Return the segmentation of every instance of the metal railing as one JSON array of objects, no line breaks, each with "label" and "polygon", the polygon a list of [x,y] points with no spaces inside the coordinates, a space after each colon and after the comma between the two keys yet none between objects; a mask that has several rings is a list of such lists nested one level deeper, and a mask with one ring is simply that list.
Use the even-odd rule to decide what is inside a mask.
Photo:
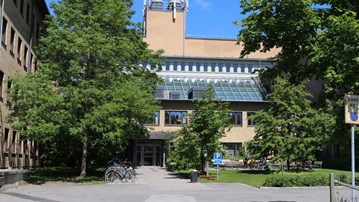
[{"label": "metal railing", "polygon": [[354,191],[358,193],[359,192],[359,188],[343,182],[336,180],[333,173],[331,173],[329,177],[330,181],[330,202],[359,202],[358,197],[352,198],[352,192]]}]

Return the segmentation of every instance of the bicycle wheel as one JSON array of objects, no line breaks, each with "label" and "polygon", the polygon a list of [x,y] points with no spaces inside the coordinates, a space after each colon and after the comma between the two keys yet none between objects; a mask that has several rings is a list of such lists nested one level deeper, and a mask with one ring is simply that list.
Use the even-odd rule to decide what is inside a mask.
[{"label": "bicycle wheel", "polygon": [[133,171],[129,170],[131,171],[127,171],[124,177],[126,182],[134,182],[136,179],[136,177]]},{"label": "bicycle wheel", "polygon": [[105,177],[105,182],[113,182],[117,181],[117,180],[119,177],[116,171],[114,170],[108,170],[107,172],[106,170]]}]

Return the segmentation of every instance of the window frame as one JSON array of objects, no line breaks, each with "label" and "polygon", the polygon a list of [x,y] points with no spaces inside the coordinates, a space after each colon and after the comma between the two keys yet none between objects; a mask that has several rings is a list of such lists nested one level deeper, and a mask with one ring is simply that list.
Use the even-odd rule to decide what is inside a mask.
[{"label": "window frame", "polygon": [[[239,111],[233,111],[235,112],[230,112],[231,124],[235,127],[242,127],[243,125],[243,112]],[[235,115],[235,119],[233,124],[232,122],[232,118],[231,114],[234,114]],[[240,114],[240,122],[238,125],[238,114]]]},{"label": "window frame", "polygon": [[247,111],[247,126],[252,127],[254,127],[256,125],[255,122],[249,119],[250,116],[255,114],[257,113],[253,111],[249,111],[248,113]]},{"label": "window frame", "polygon": [[[159,126],[160,124],[160,113],[161,112],[158,111],[154,112],[154,114],[151,118],[151,119],[146,122],[145,125],[148,126]],[[157,117],[157,122],[156,120]]]},{"label": "window frame", "polygon": [[[175,111],[167,110],[169,111],[165,111],[165,126],[177,126],[186,125],[188,122],[188,112],[186,111]],[[180,115],[177,119],[176,117],[174,122],[172,117],[178,116],[176,115]],[[172,114],[175,113],[177,114]]]}]

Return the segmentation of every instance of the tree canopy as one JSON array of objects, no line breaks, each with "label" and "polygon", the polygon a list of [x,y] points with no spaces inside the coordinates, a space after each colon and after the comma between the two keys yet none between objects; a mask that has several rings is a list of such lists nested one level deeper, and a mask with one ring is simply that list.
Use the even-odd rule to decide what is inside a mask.
[{"label": "tree canopy", "polygon": [[175,154],[179,161],[183,163],[185,162],[190,164],[204,172],[205,165],[212,157],[214,153],[222,150],[219,139],[225,135],[225,132],[231,128],[228,103],[221,100],[216,100],[214,96],[214,90],[211,85],[207,91],[202,93],[202,99],[194,99],[195,111],[190,115],[190,119],[188,125],[183,126],[181,130],[178,131],[175,141]]},{"label": "tree canopy", "polygon": [[87,159],[89,156],[91,165],[112,150],[121,150],[130,139],[145,135],[147,131],[144,124],[159,107],[154,95],[156,84],[160,81],[156,74],[147,70],[139,65],[145,62],[154,66],[161,63],[161,52],[154,52],[149,50],[141,35],[142,31],[139,25],[131,22],[131,16],[135,13],[130,10],[133,1],[123,0],[90,0],[86,1],[74,0],[65,0],[51,5],[54,11],[54,15],[47,18],[47,26],[46,35],[41,38],[37,52],[40,69],[34,73],[21,77],[12,77],[12,87],[9,92],[11,99],[9,105],[11,112],[9,119],[15,129],[19,130],[23,138],[40,141],[47,144],[49,149],[48,153],[56,154],[78,158],[72,162],[74,166],[81,166],[81,176],[86,176]]},{"label": "tree canopy", "polygon": [[[238,35],[238,43],[243,44],[242,56],[255,51],[270,51],[276,48],[280,50],[278,55],[271,59],[275,67],[266,69],[260,72],[262,82],[271,81],[278,76],[286,77],[292,84],[298,84],[313,79],[320,81],[322,85],[317,87],[322,88],[322,92],[319,96],[319,101],[315,106],[331,110],[332,116],[336,117],[336,132],[334,138],[338,137],[336,143],[343,142],[342,134],[349,134],[349,127],[345,126],[343,115],[343,100],[344,94],[358,94],[359,88],[359,65],[358,61],[359,45],[359,2],[352,0],[290,0],[286,1],[276,0],[241,0],[242,14],[248,16],[236,24],[242,28]],[[350,144],[347,140],[345,144]]]},{"label": "tree canopy", "polygon": [[297,85],[291,84],[284,79],[277,78],[273,87],[273,92],[268,95],[269,105],[266,109],[259,111],[251,117],[256,124],[254,141],[251,143],[256,154],[262,156],[274,152],[274,156],[276,160],[286,160],[289,170],[289,163],[293,161],[300,162],[310,160],[315,160],[315,150],[322,150],[333,133],[334,127],[334,118],[328,114],[314,109],[310,106],[310,102],[307,98],[311,95],[305,91],[304,85]]}]

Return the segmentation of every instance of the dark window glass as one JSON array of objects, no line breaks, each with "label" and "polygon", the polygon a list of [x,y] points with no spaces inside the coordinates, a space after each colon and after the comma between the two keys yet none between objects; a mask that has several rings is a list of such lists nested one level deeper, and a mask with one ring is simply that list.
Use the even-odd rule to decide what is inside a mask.
[{"label": "dark window glass", "polygon": [[20,61],[21,59],[21,49],[22,41],[20,37],[18,37],[17,53],[17,56]]},{"label": "dark window glass", "polygon": [[10,51],[13,52],[14,52],[15,40],[15,31],[12,27],[11,29],[10,42]]},{"label": "dark window glass", "polygon": [[30,18],[29,20],[30,16],[30,7],[31,6],[27,5],[26,10],[26,22],[29,26],[29,22]]},{"label": "dark window glass", "polygon": [[145,125],[157,125],[158,127],[159,123],[159,112],[157,112],[159,111],[155,112],[153,117],[145,123],[147,124]]},{"label": "dark window glass", "polygon": [[3,86],[4,74],[1,70],[0,72],[0,97],[3,97]]},{"label": "dark window glass", "polygon": [[180,125],[187,124],[187,112],[179,111],[166,111],[165,114],[165,124],[168,125]]},{"label": "dark window glass", "polygon": [[24,2],[24,0],[20,0],[20,14],[23,16]]},{"label": "dark window glass", "polygon": [[229,113],[229,114],[231,118],[231,124],[233,124],[233,125],[238,127],[241,126],[242,126],[242,112],[233,112]]},{"label": "dark window glass", "polygon": [[249,119],[249,117],[255,114],[255,112],[247,112],[247,118],[248,122],[247,125],[250,126],[254,126],[255,124],[255,122],[254,121]]},{"label": "dark window glass", "polygon": [[4,17],[3,19],[2,32],[2,41],[5,45],[6,44],[6,40],[7,26],[7,21]]}]

